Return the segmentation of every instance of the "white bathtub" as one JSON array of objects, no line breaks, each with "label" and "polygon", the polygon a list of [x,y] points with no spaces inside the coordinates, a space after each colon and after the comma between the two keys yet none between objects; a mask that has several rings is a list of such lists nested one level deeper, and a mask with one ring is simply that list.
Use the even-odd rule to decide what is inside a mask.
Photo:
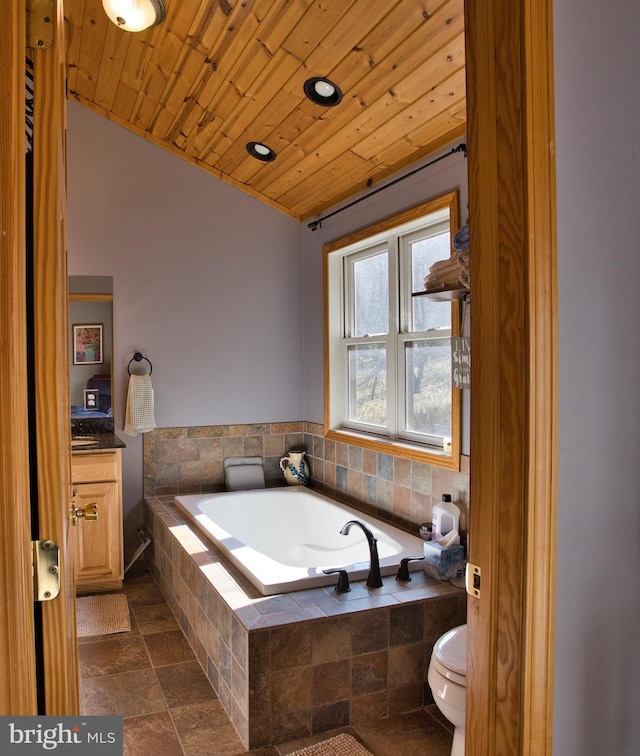
[{"label": "white bathtub", "polygon": [[[337,574],[325,575],[322,569],[333,568],[346,569],[353,580],[366,579],[369,568],[369,551],[366,537],[360,528],[353,526],[347,536],[340,535],[340,530],[346,522],[352,519],[360,520],[370,528],[377,539],[381,575],[394,575],[402,557],[423,556],[423,541],[418,538],[309,489],[294,487],[286,487],[210,494],[175,496],[176,505],[236,566],[264,596],[337,583]],[[409,562],[409,569],[422,569],[424,562]]]}]

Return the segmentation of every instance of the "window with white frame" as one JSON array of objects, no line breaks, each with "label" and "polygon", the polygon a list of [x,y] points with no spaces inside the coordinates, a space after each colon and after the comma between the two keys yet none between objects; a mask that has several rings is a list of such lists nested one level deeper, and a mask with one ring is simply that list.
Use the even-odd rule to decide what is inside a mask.
[{"label": "window with white frame", "polygon": [[459,391],[453,388],[451,376],[451,338],[458,334],[458,302],[435,301],[423,295],[425,277],[434,263],[451,256],[451,239],[457,226],[457,192],[453,192],[325,247],[326,321],[325,431],[327,436],[398,455],[421,459],[428,455],[435,464],[456,468],[459,455]]}]

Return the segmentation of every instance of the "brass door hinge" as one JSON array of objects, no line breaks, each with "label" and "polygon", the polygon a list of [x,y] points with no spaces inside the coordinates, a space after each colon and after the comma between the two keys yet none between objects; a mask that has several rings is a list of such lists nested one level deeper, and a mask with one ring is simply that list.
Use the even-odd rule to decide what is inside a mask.
[{"label": "brass door hinge", "polygon": [[32,553],[34,596],[34,601],[47,601],[56,598],[60,591],[60,576],[59,549],[56,542],[49,540],[32,541]]},{"label": "brass door hinge", "polygon": [[476,598],[480,598],[481,590],[480,592],[481,584],[481,571],[480,567],[467,561],[465,573],[465,583],[467,594]]},{"label": "brass door hinge", "polygon": [[26,23],[26,48],[43,49],[48,49],[52,47],[54,41],[55,0],[27,0]]}]

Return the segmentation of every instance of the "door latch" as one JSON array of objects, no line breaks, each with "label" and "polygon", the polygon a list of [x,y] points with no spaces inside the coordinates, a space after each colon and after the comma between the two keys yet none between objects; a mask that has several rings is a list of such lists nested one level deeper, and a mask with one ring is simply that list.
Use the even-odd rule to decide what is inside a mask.
[{"label": "door latch", "polygon": [[481,571],[480,567],[467,561],[465,573],[465,586],[468,594],[476,598],[480,598],[481,590],[480,591],[481,583]]},{"label": "door latch", "polygon": [[88,522],[98,521],[98,514],[97,503],[90,503],[81,508],[77,508],[74,501],[71,508],[71,515],[72,525],[76,526],[78,518],[83,518]]},{"label": "door latch", "polygon": [[55,542],[50,540],[40,540],[32,542],[33,577],[34,587],[34,601],[48,601],[56,598],[60,591],[60,577],[59,548]]}]

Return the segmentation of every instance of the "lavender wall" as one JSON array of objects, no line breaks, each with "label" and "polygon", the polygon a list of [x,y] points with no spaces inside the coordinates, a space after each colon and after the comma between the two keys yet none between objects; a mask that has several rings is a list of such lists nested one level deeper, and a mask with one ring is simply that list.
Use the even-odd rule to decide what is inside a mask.
[{"label": "lavender wall", "polygon": [[123,455],[125,534],[127,542],[135,544],[135,531],[142,518],[142,437],[132,437],[122,434],[128,374],[127,365],[135,351],[140,351],[152,361],[158,427],[300,420],[302,416],[302,295],[300,285],[300,225],[290,218],[72,101],[68,105],[68,229],[69,271],[71,275],[110,275],[114,281],[114,392],[116,429],[128,446]]},{"label": "lavender wall", "polygon": [[594,0],[558,0],[554,3],[559,281],[559,429],[557,597],[554,753],[564,756],[590,756],[605,752],[622,756],[640,753],[640,656],[638,648],[640,621],[640,403],[638,379],[640,372],[640,183],[640,98],[637,77],[640,66],[640,6],[636,0],[613,0],[605,6]]}]

